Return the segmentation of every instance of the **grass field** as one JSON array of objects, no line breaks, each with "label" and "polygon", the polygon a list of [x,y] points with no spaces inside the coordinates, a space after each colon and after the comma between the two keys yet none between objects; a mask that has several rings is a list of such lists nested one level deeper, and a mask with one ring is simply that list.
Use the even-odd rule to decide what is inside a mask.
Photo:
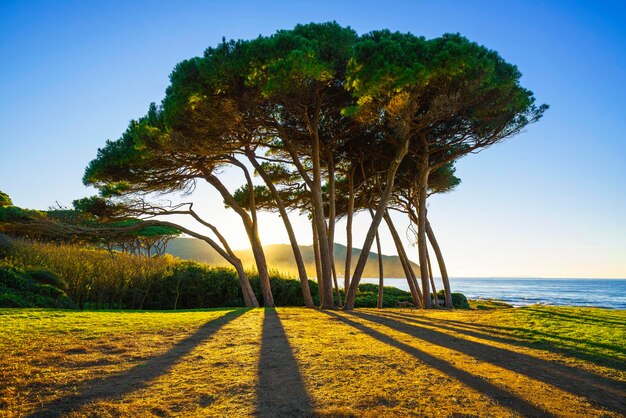
[{"label": "grass field", "polygon": [[352,312],[307,310],[299,308],[255,309],[233,309],[175,312],[100,312],[26,309],[0,311],[0,416],[33,416],[110,417],[123,416],[326,416],[330,417],[369,416],[620,416],[626,413],[626,312],[600,309],[536,307],[464,311],[425,311],[402,309],[363,309]]}]

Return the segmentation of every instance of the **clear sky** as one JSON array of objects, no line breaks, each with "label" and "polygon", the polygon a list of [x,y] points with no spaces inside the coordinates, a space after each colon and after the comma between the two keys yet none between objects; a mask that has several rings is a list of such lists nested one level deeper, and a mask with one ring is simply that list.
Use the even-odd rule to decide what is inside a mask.
[{"label": "clear sky", "polygon": [[[1,1],[0,8],[0,189],[10,195],[17,206],[44,209],[58,202],[70,206],[71,200],[95,193],[80,183],[84,168],[107,139],[118,139],[130,120],[144,114],[149,103],[162,100],[171,70],[178,61],[202,54],[206,47],[218,44],[222,37],[247,39],[302,23],[334,20],[361,33],[384,28],[432,37],[454,31],[495,50],[523,72],[523,85],[535,92],[538,102],[552,106],[542,121],[511,140],[459,161],[457,174],[464,182],[451,194],[430,198],[429,217],[445,254],[451,276],[567,277],[626,277],[626,6],[624,2],[578,1],[323,1],[307,2],[285,1],[193,1],[177,2],[155,1]],[[208,217],[223,228],[235,247],[247,247],[245,235],[235,216],[226,213],[218,195],[202,185],[193,196]],[[265,243],[288,242],[276,217],[265,214],[260,230]],[[303,219],[296,221],[302,244],[310,243],[310,227]],[[355,247],[363,240],[368,221],[363,216],[355,226]],[[386,230],[383,234],[384,253],[396,253]],[[242,180],[228,172],[224,175],[234,189]],[[407,238],[407,249],[417,257]],[[407,224],[398,217],[403,231]]]}]

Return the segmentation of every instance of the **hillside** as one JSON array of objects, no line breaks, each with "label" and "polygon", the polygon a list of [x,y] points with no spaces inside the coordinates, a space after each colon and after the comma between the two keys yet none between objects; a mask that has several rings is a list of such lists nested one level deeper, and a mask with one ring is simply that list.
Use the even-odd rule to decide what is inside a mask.
[{"label": "hillside", "polygon": [[[205,242],[194,238],[175,238],[168,244],[167,252],[180,258],[198,261],[213,265],[229,265],[224,259]],[[269,268],[293,275],[297,274],[294,257],[290,245],[286,244],[265,245],[265,250]],[[397,256],[383,255],[385,278],[392,278],[405,277],[400,260]],[[345,258],[348,249],[340,244],[335,244],[334,249],[336,269],[339,277],[343,277]],[[309,276],[315,278],[315,270],[313,248],[309,246],[300,246]],[[363,277],[378,277],[378,263],[376,254],[370,251]],[[236,254],[243,262],[246,267],[254,268],[254,260],[251,250],[237,250]],[[362,250],[354,248],[352,251],[353,269]],[[416,264],[412,263],[414,269],[419,269]]]}]

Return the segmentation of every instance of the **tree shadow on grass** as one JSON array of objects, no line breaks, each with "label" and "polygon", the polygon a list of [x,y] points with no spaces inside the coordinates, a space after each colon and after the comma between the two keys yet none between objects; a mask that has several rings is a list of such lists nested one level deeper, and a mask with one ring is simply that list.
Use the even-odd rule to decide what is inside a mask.
[{"label": "tree shadow on grass", "polygon": [[598,314],[594,315],[581,312],[580,313],[572,314],[560,312],[556,312],[552,310],[547,310],[539,308],[529,307],[524,307],[523,310],[539,314],[543,317],[557,316],[562,319],[578,323],[598,325],[598,322],[608,326],[615,325],[624,325],[623,322],[617,321],[612,318],[608,318],[601,316]]},{"label": "tree shadow on grass", "polygon": [[266,308],[263,323],[263,331],[259,364],[259,376],[257,390],[257,406],[256,417],[311,417],[315,416],[310,397],[306,389],[300,373],[298,365],[280,320],[274,308]]},{"label": "tree shadow on grass", "polygon": [[335,313],[326,311],[321,311],[328,315],[346,324],[351,326],[368,335],[384,343],[404,351],[427,365],[436,369],[461,382],[471,388],[487,396],[502,406],[510,409],[524,416],[531,416],[552,417],[554,415],[506,390],[499,387],[485,380],[481,377],[460,369],[446,361],[421,350],[401,342],[383,333]]},{"label": "tree shadow on grass", "polygon": [[623,383],[579,369],[514,351],[460,338],[417,325],[410,324],[379,315],[373,315],[360,312],[350,312],[351,315],[379,324],[439,346],[455,350],[483,361],[552,385],[577,396],[585,397],[591,402],[599,405],[613,412],[622,413],[626,410],[626,393]]},{"label": "tree shadow on grass", "polygon": [[[622,370],[626,368],[626,362],[609,354],[604,354],[584,349],[578,346],[574,347],[567,343],[581,343],[581,341],[574,338],[566,337],[539,331],[521,328],[468,323],[460,321],[429,318],[429,320],[420,320],[413,315],[397,312],[384,312],[384,315],[402,319],[418,324],[434,326],[451,331],[460,333],[478,338],[519,346],[546,350],[554,353],[565,354],[569,356],[589,361],[597,364]],[[585,345],[604,350],[609,350],[618,355],[626,355],[626,351],[618,345],[584,341]],[[529,336],[540,338],[551,338],[564,342],[561,344],[545,340],[539,341],[529,341],[522,339]]]},{"label": "tree shadow on grass", "polygon": [[63,415],[88,403],[102,399],[121,397],[128,393],[147,387],[151,381],[166,373],[175,363],[213,335],[225,325],[247,311],[247,309],[235,309],[218,318],[205,323],[192,334],[177,343],[167,352],[149,359],[144,363],[136,366],[120,374],[90,381],[81,383],[83,389],[80,393],[55,400],[43,405],[41,409],[27,416],[32,418],[55,417]]}]

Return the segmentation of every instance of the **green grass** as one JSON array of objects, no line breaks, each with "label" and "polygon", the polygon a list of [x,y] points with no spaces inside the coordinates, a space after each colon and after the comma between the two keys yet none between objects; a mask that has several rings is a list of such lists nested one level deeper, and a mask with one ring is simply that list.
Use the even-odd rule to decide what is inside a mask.
[{"label": "green grass", "polygon": [[514,335],[535,346],[561,350],[579,358],[588,360],[601,364],[626,365],[626,311],[592,308],[552,307],[544,306],[530,306],[532,307],[519,308],[497,314],[498,324],[492,327],[493,331],[506,333]]}]

